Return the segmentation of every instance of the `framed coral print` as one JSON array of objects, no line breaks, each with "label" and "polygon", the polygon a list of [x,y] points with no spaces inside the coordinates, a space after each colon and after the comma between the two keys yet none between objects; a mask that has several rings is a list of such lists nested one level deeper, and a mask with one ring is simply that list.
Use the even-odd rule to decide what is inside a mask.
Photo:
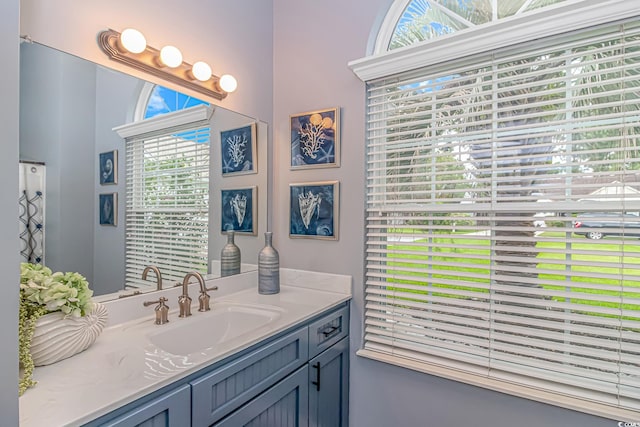
[{"label": "framed coral print", "polygon": [[310,183],[290,184],[290,238],[311,238],[331,240],[338,240],[339,189],[339,181],[327,181]]},{"label": "framed coral print", "polygon": [[242,127],[226,130],[221,132],[221,145],[222,175],[257,173],[256,152],[256,124],[252,123]]},{"label": "framed coral print", "polygon": [[99,194],[99,221],[100,225],[117,226],[117,193],[107,193],[105,194]]},{"label": "framed coral print", "polygon": [[291,169],[296,169],[322,167],[336,167],[340,166],[339,115],[339,108],[321,110],[298,114],[290,116],[290,129],[291,139],[290,143],[291,153]]},{"label": "framed coral print", "polygon": [[233,189],[225,189],[221,190],[221,231],[224,233],[231,230],[237,232],[235,233],[257,235],[257,229],[256,225],[257,223],[257,206],[256,191],[257,187],[252,187]]},{"label": "framed coral print", "polygon": [[112,150],[112,151],[101,153],[99,155],[99,179],[100,185],[104,185],[117,184],[117,150]]}]

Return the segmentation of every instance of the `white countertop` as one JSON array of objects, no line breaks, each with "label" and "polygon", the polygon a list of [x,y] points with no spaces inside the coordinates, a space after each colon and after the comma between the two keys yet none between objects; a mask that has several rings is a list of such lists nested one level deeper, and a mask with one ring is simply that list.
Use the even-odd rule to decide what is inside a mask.
[{"label": "white countertop", "polygon": [[[281,314],[270,323],[202,352],[179,356],[167,352],[155,346],[146,335],[181,322],[192,322],[205,315],[197,311],[197,291],[193,284],[189,292],[195,303],[192,307],[192,316],[185,319],[178,317],[176,299],[180,290],[176,288],[106,303],[109,313],[109,323],[93,345],[81,353],[52,365],[35,368],[33,377],[39,383],[19,398],[20,427],[56,427],[81,425],[191,374],[269,337],[285,330],[351,298],[351,276],[346,276],[281,269],[281,292],[274,295],[260,295],[257,291],[257,273],[253,272],[216,280],[215,284],[221,289],[217,292],[210,292],[212,299],[211,310],[230,304],[271,307]],[[161,293],[169,298],[169,325],[153,325],[153,307],[142,308],[142,301],[157,298]],[[206,325],[208,329],[195,332],[204,334],[216,325]],[[194,322],[195,327],[203,328],[202,322]]]}]

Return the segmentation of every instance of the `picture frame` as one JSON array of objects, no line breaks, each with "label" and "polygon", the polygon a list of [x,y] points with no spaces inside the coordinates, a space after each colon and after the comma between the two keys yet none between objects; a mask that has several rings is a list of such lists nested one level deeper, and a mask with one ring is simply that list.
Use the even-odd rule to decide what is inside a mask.
[{"label": "picture frame", "polygon": [[99,195],[99,224],[102,225],[113,226],[117,226],[117,217],[118,207],[117,203],[118,201],[117,197],[118,193],[103,193]]},{"label": "picture frame", "polygon": [[118,168],[118,150],[112,150],[112,151],[100,153],[99,156],[99,179],[100,185],[113,185],[117,184]]},{"label": "picture frame", "polygon": [[326,181],[324,182],[314,182],[290,184],[289,234],[290,238],[311,238],[329,240],[338,240],[339,234],[339,181]]},{"label": "picture frame", "polygon": [[228,231],[233,231],[237,234],[257,235],[257,186],[229,189],[221,189],[221,231],[224,235]]},{"label": "picture frame", "polygon": [[256,142],[256,123],[254,122],[247,125],[236,128],[225,130],[220,132],[221,150],[221,171],[223,176],[247,174],[257,173]]},{"label": "picture frame", "polygon": [[329,167],[340,167],[340,132],[339,107],[290,115],[290,142],[291,160],[290,165],[292,170],[299,169]]}]

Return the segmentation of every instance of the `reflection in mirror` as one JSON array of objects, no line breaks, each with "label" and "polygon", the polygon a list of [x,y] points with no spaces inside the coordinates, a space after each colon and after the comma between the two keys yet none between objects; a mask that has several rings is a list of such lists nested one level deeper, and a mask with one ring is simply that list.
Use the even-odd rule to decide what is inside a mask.
[{"label": "reflection in mirror", "polygon": [[[127,143],[113,129],[155,115],[207,103],[38,44],[22,43],[21,51],[20,160],[30,162],[20,169],[27,175],[32,166],[44,168],[40,173],[44,180],[43,233],[42,260],[52,271],[76,271],[87,277],[95,295],[112,294],[108,298],[124,293],[125,287],[140,287],[143,291],[156,289],[156,277],[151,274],[142,281],[142,271],[146,265],[154,264],[160,267],[164,288],[173,286],[177,280],[176,276],[164,271],[173,257],[165,256],[161,262],[149,255],[139,255],[126,246],[131,228],[132,200],[128,200],[127,180],[131,181],[132,154],[127,153]],[[200,271],[214,277],[219,275],[219,255],[227,239],[221,227],[222,217],[221,190],[256,187],[255,233],[236,234],[236,244],[241,248],[243,272],[254,268],[263,242],[260,236],[266,229],[267,176],[266,157],[267,124],[217,106],[211,106],[212,113],[209,125],[208,169],[202,199],[208,203],[200,255],[206,262],[201,263]],[[222,176],[220,133],[254,123],[257,129],[256,173],[236,176]],[[99,199],[101,195],[113,194],[113,217],[101,224]],[[100,180],[100,158],[111,159],[112,180]],[[149,230],[150,240],[176,232],[166,223],[161,230]],[[135,256],[140,256],[139,265],[126,262]],[[128,271],[137,280],[125,279]],[[152,215],[150,207],[145,216]]]}]

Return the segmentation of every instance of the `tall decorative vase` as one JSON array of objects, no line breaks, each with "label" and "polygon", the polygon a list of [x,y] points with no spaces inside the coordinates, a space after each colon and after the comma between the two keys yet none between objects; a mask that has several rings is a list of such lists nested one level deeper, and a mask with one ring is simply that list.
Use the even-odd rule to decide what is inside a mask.
[{"label": "tall decorative vase", "polygon": [[280,291],[279,274],[279,255],[277,251],[272,245],[272,232],[265,232],[265,247],[260,251],[258,261],[258,292],[261,294],[275,294]]},{"label": "tall decorative vase", "polygon": [[240,272],[241,258],[240,250],[234,241],[234,231],[227,231],[227,242],[221,252],[221,276],[223,277],[241,273]]}]

